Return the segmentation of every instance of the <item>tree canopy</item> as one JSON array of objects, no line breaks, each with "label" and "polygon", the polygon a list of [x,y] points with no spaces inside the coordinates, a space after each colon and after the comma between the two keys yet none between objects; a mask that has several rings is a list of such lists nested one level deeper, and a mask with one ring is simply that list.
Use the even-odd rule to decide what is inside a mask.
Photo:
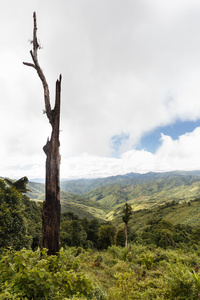
[{"label": "tree canopy", "polygon": [[25,218],[23,213],[23,209],[22,196],[17,189],[16,185],[8,186],[4,180],[0,180],[0,248],[6,248],[11,247],[14,249],[18,250],[24,247],[30,246],[31,240],[27,233],[26,226]]}]

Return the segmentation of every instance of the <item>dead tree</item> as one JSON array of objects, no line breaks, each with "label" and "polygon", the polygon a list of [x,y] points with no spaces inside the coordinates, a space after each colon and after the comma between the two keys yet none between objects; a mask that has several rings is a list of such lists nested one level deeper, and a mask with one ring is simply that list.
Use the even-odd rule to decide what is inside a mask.
[{"label": "dead tree", "polygon": [[36,14],[34,11],[33,16],[34,25],[33,34],[33,50],[30,51],[33,63],[29,63],[25,62],[22,64],[32,67],[36,70],[38,75],[41,80],[43,87],[44,91],[45,111],[51,125],[52,129],[51,135],[51,139],[48,138],[46,144],[43,148],[46,155],[46,169],[45,192],[45,200],[43,204],[42,221],[42,233],[41,248],[48,248],[48,255],[55,255],[59,251],[60,247],[60,237],[59,233],[60,225],[60,213],[61,209],[60,200],[60,157],[59,148],[60,144],[59,140],[60,110],[61,82],[61,75],[56,82],[55,103],[54,109],[51,109],[50,97],[49,88],[44,74],[39,64],[38,59],[38,50],[40,47],[38,43],[37,36],[37,27]]}]

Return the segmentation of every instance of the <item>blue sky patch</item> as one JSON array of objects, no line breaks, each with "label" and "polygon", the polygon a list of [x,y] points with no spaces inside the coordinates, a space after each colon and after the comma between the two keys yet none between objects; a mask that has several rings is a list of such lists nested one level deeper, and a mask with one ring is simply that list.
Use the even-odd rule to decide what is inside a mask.
[{"label": "blue sky patch", "polygon": [[138,145],[137,150],[145,149],[145,150],[150,152],[155,153],[160,144],[161,133],[162,133],[169,136],[174,140],[178,139],[179,135],[184,135],[185,133],[194,131],[195,127],[200,127],[200,120],[199,120],[195,122],[189,122],[191,121],[184,122],[178,121],[170,125],[163,127],[159,127],[152,131],[150,133],[143,136],[140,142],[140,145]]}]

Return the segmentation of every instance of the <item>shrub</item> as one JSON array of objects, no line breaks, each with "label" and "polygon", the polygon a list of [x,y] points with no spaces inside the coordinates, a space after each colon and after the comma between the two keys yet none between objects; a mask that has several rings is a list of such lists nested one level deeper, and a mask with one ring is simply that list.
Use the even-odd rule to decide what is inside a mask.
[{"label": "shrub", "polygon": [[147,253],[142,253],[140,256],[140,257],[139,261],[141,265],[145,265],[148,270],[151,269],[152,269],[155,259],[155,255],[150,251],[145,252]]},{"label": "shrub", "polygon": [[91,281],[82,273],[78,271],[79,263],[78,258],[73,258],[70,260],[66,257],[65,252],[60,251],[59,256],[47,256],[47,252],[45,249],[41,252],[38,250],[34,252],[30,250],[23,250],[14,252],[10,251],[6,251],[2,257],[0,263],[0,270],[1,268],[0,279],[1,284],[0,291],[0,299],[57,299],[55,300],[63,299],[67,297],[72,297],[73,295],[86,296],[89,298],[93,290]]},{"label": "shrub", "polygon": [[113,246],[108,247],[108,250],[107,251],[114,259],[127,260],[129,253],[129,251],[127,247],[122,247],[113,245]]},{"label": "shrub", "polygon": [[119,246],[124,247],[125,245],[125,238],[126,240],[125,236],[125,232],[124,229],[121,229],[117,232],[116,237],[116,245]]},{"label": "shrub", "polygon": [[13,187],[8,187],[3,180],[0,180],[0,248],[11,247],[17,250],[23,249],[21,248],[26,247],[30,247],[31,241],[31,237],[27,236],[27,231],[25,219],[23,214],[22,203],[22,195]]},{"label": "shrub", "polygon": [[195,288],[194,282],[190,275],[190,272],[189,272],[187,267],[184,265],[177,263],[179,264],[174,264],[173,267],[171,266],[168,267],[168,271],[167,282],[169,288],[168,289],[167,293],[166,293],[170,300],[171,299],[178,299],[182,300],[187,299],[187,300],[192,299],[198,299],[197,292]]},{"label": "shrub", "polygon": [[157,278],[153,278],[147,277],[148,278],[139,279],[136,274],[132,271],[131,271],[121,274],[117,275],[117,286],[116,288],[111,290],[108,296],[108,300],[112,300],[125,299],[123,300],[136,299],[146,300],[153,299],[164,299],[162,297],[164,290],[164,284],[161,279]]}]

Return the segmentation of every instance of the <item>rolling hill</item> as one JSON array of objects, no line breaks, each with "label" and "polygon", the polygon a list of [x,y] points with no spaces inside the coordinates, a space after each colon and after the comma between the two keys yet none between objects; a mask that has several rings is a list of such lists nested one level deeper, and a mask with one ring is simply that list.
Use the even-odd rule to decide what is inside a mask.
[{"label": "rolling hill", "polygon": [[[134,211],[129,222],[129,229],[136,234],[140,234],[148,225],[149,221],[160,218],[170,221],[173,225],[182,224],[187,226],[198,227],[200,226],[200,199],[196,199],[188,202],[179,203],[175,203],[174,201],[169,202],[162,205],[159,205],[153,208]],[[113,219],[113,224],[118,228],[124,228],[124,224],[122,221],[121,212],[119,212],[117,216]]]},{"label": "rolling hill", "polygon": [[[73,212],[81,217],[96,218],[100,220],[112,220],[120,215],[122,210],[123,205],[126,201],[131,205],[134,211],[138,211],[146,209],[153,209],[157,207],[173,201],[180,204],[200,197],[200,174],[199,170],[194,172],[177,172],[157,173],[137,174],[133,173],[105,178],[95,179],[85,179],[69,181],[61,181],[61,188],[62,186],[61,196],[62,212],[69,211]],[[29,182],[28,188],[32,190],[32,193],[28,193],[28,195],[32,200],[39,201],[44,201],[44,184],[40,183]]]}]

